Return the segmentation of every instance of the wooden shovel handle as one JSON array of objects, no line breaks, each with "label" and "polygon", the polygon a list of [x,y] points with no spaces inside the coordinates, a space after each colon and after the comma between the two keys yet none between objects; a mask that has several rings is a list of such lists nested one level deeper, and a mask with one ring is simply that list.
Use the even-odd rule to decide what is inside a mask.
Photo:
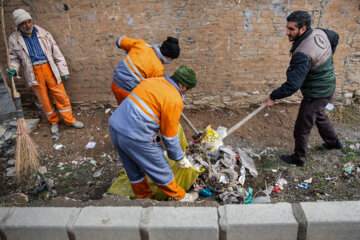
[{"label": "wooden shovel handle", "polygon": [[250,119],[254,116],[264,108],[266,107],[266,103],[261,104],[258,108],[248,115],[234,126],[227,131],[227,135],[222,139],[224,139],[234,132]]}]

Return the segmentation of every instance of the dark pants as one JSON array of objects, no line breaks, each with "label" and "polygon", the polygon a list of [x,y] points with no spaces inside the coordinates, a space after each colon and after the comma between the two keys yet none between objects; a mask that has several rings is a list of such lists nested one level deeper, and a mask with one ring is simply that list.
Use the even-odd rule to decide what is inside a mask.
[{"label": "dark pants", "polygon": [[332,94],[331,96],[322,98],[303,98],[299,110],[297,118],[294,129],[295,148],[294,151],[295,156],[301,161],[305,162],[305,154],[307,145],[311,130],[315,122],[318,129],[320,135],[324,141],[326,143],[332,146],[336,145],[338,138],[336,134],[333,126],[331,122],[327,116],[325,112],[325,106],[332,100]]}]

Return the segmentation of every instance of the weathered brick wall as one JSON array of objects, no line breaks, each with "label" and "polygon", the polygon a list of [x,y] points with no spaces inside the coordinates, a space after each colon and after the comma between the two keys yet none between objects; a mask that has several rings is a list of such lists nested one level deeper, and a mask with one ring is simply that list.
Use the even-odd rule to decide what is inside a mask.
[{"label": "weathered brick wall", "polygon": [[[340,42],[334,58],[336,67],[337,83],[335,101],[349,104],[360,89],[360,4],[358,0],[295,0],[291,1],[273,0],[237,0],[207,1],[203,0],[175,1],[158,0],[144,1],[139,0],[99,1],[71,0],[66,1],[50,0],[13,0],[5,2],[5,19],[7,36],[15,26],[11,16],[12,11],[18,8],[23,8],[31,13],[35,22],[52,33],[68,62],[71,78],[65,85],[72,102],[84,102],[92,104],[103,102],[116,103],[110,88],[114,68],[124,56],[124,51],[116,47],[115,42],[117,37],[124,35],[134,38],[141,38],[150,43],[160,43],[170,35],[180,39],[181,57],[169,65],[165,65],[165,73],[170,74],[179,66],[183,64],[189,65],[196,71],[198,78],[198,86],[186,95],[187,107],[196,108],[237,108],[262,102],[269,93],[285,81],[285,72],[290,59],[288,52],[291,46],[285,34],[286,16],[295,10],[308,10],[313,19],[313,27],[331,28],[340,34]],[[25,88],[24,82],[19,81],[18,88],[25,97],[32,91]],[[1,63],[5,65],[5,51],[1,41]],[[285,101],[297,102],[301,97],[299,93]],[[26,97],[23,101],[31,100],[31,97]]]}]

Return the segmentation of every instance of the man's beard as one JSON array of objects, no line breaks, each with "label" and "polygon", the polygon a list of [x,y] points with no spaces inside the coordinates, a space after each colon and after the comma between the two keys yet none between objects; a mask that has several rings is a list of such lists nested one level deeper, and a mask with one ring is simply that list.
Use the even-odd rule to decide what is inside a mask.
[{"label": "man's beard", "polygon": [[301,35],[300,34],[300,30],[298,30],[298,32],[291,40],[289,37],[289,41],[292,42],[296,41]]}]

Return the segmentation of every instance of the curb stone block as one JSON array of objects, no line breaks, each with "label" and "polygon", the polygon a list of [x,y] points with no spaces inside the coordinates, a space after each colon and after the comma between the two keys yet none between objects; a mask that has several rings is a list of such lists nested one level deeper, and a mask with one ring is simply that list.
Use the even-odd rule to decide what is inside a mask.
[{"label": "curb stone block", "polygon": [[360,239],[360,201],[345,201],[343,202],[312,202],[300,203],[301,206],[305,214],[307,221],[307,240],[326,240],[353,239]]},{"label": "curb stone block", "polygon": [[0,239],[7,239],[5,238],[4,229],[4,222],[10,213],[10,208],[6,207],[0,207]]},{"label": "curb stone block", "polygon": [[72,231],[76,239],[77,240],[96,240],[100,239],[105,240],[140,240],[140,223],[142,208],[140,207],[84,207],[74,224]]},{"label": "curb stone block", "polygon": [[244,205],[228,205],[219,207],[219,213],[220,219],[219,223],[221,232],[220,235],[221,239],[231,240],[234,239],[248,239],[285,240],[289,239],[293,240],[297,239],[298,224],[293,214],[291,204],[287,203],[281,203],[277,204],[266,204]]},{"label": "curb stone block", "polygon": [[35,207],[33,208],[14,208],[10,216],[5,220],[4,225],[4,232],[8,240],[26,239],[27,240],[69,240],[66,225],[76,208],[47,208]]},{"label": "curb stone block", "polygon": [[166,240],[170,239],[185,240],[198,240],[200,239],[215,240],[219,239],[218,216],[217,208],[209,207],[151,207],[153,208],[144,209],[143,220],[142,218],[141,229],[144,239],[149,239]]}]

